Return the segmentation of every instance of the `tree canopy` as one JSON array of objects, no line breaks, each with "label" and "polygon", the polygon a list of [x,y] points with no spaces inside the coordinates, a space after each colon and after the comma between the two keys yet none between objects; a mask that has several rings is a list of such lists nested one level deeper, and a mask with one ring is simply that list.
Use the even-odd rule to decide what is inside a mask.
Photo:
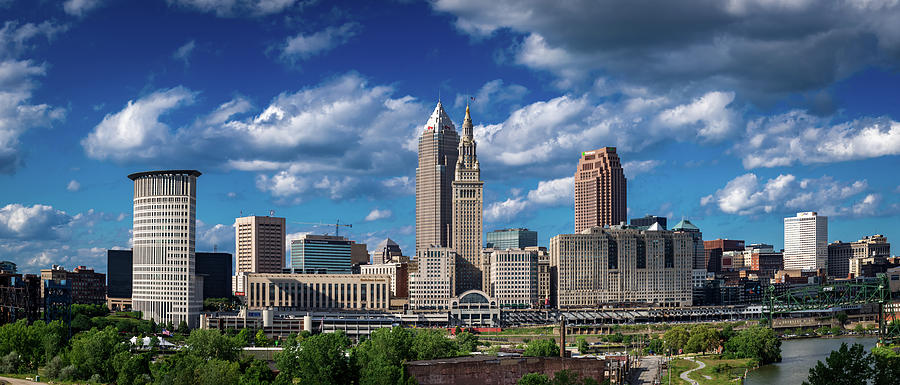
[{"label": "tree canopy", "polygon": [[554,339],[550,338],[548,339],[539,339],[531,341],[526,347],[523,356],[542,357],[551,357],[560,355],[560,348]]},{"label": "tree canopy", "polygon": [[755,325],[741,331],[725,343],[724,350],[724,355],[729,358],[752,358],[757,360],[761,364],[766,364],[781,361],[781,342],[771,328]]}]

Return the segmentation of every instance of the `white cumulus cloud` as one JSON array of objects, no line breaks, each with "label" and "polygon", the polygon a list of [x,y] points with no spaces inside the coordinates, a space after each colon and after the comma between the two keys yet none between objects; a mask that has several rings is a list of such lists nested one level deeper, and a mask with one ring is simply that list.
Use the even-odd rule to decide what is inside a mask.
[{"label": "white cumulus cloud", "polygon": [[375,208],[365,217],[365,221],[373,221],[390,218],[392,214],[391,210],[382,210]]},{"label": "white cumulus cloud", "polygon": [[747,173],[731,180],[722,188],[700,200],[701,206],[713,206],[727,214],[750,215],[765,213],[786,213],[804,211],[817,211],[820,215],[839,216],[868,216],[884,214],[888,211],[878,211],[881,195],[876,193],[869,193],[862,196],[868,189],[867,180],[858,180],[850,182],[835,181],[831,176],[801,179],[791,174],[782,174],[763,183],[755,173]]},{"label": "white cumulus cloud", "polygon": [[574,203],[574,177],[565,177],[557,179],[543,181],[539,181],[537,188],[531,190],[524,196],[516,196],[508,198],[503,201],[494,202],[488,205],[484,212],[484,218],[486,222],[490,222],[511,221],[520,213],[525,210],[534,208],[565,205]]},{"label": "white cumulus cloud", "polygon": [[744,140],[735,145],[732,151],[741,157],[745,168],[788,166],[797,163],[806,164],[835,162],[879,157],[900,154],[900,123],[887,117],[857,119],[840,123],[832,123],[831,119],[811,115],[804,111],[795,110],[787,113],[756,119],[748,123]]},{"label": "white cumulus cloud", "polygon": [[311,57],[333,49],[338,46],[345,43],[351,38],[357,34],[360,28],[358,24],[352,23],[347,23],[337,27],[329,27],[324,30],[307,35],[301,34],[286,39],[282,46],[282,57],[294,61],[307,59]]},{"label": "white cumulus cloud", "polygon": [[0,239],[46,239],[59,237],[63,227],[74,219],[64,212],[47,205],[36,204],[29,207],[16,203],[7,205],[0,209]]},{"label": "white cumulus cloud", "polygon": [[67,186],[67,190],[71,192],[75,192],[80,190],[80,183],[76,180],[71,180],[68,184]]},{"label": "white cumulus cloud", "polygon": [[159,121],[160,117],[164,114],[179,106],[190,103],[194,100],[194,94],[182,86],[158,91],[139,99],[129,101],[124,109],[116,113],[106,115],[101,123],[97,125],[81,143],[89,157],[97,159],[104,159],[123,160],[131,158],[143,158],[148,159],[160,156],[170,141],[171,135],[169,126]]}]

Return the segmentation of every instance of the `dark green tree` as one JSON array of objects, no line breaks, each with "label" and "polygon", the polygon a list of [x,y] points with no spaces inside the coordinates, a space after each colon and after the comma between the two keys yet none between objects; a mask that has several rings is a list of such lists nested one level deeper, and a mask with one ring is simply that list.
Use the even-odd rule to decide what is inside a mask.
[{"label": "dark green tree", "polygon": [[719,346],[720,340],[719,334],[717,330],[707,325],[699,324],[691,328],[690,332],[690,336],[685,346],[685,351],[691,353],[701,352],[701,353],[715,350]]},{"label": "dark green tree", "polygon": [[690,338],[690,334],[686,328],[682,326],[676,326],[664,332],[663,339],[665,348],[670,350],[674,354],[679,354],[679,351],[684,350]]},{"label": "dark green tree", "polygon": [[304,384],[326,385],[351,383],[355,381],[355,377],[345,353],[350,345],[350,341],[343,332],[338,331],[334,333],[325,333],[311,336],[298,342],[288,341],[283,351],[276,356],[276,366],[281,372],[275,382],[292,380],[296,378],[301,378]]},{"label": "dark green tree", "polygon": [[96,374],[104,382],[113,382],[117,376],[113,363],[113,358],[119,353],[127,350],[115,327],[108,327],[102,330],[93,329],[79,334],[72,339],[68,356],[69,360],[76,368],[75,378],[85,380]]},{"label": "dark green tree", "polygon": [[728,323],[727,323],[719,333],[720,338],[723,344],[729,340],[731,338],[736,335],[736,333],[733,328],[732,324]]},{"label": "dark green tree", "polygon": [[228,337],[221,334],[218,330],[208,329],[197,329],[192,332],[186,341],[186,351],[190,354],[197,356],[205,360],[216,359],[231,361],[235,361],[240,353],[241,348],[236,338]]},{"label": "dark green tree", "polygon": [[115,383],[118,385],[132,385],[145,383],[145,375],[149,376],[150,371],[149,364],[149,356],[145,354],[133,354],[127,351],[123,351],[116,354],[113,358],[113,367],[117,374]]},{"label": "dark green tree", "polygon": [[417,360],[427,360],[452,357],[457,355],[456,345],[440,330],[436,329],[417,329],[414,334],[412,349]]},{"label": "dark green tree", "polygon": [[855,344],[849,347],[846,343],[842,343],[839,349],[831,352],[824,362],[819,361],[814,368],[809,369],[809,375],[803,385],[866,385],[868,378],[872,375],[872,370],[869,364],[869,355],[861,344]]},{"label": "dark green tree", "polygon": [[362,385],[401,384],[408,380],[406,373],[403,369],[404,363],[415,359],[415,354],[411,348],[414,336],[411,330],[397,326],[389,329],[384,328],[374,331],[369,338],[359,343],[353,352],[353,360],[358,368],[360,378],[358,382]]},{"label": "dark green tree", "polygon": [[204,360],[194,355],[182,351],[158,360],[150,366],[151,373],[154,380],[154,384],[161,385],[170,385],[195,384],[195,372],[198,367],[203,364]]},{"label": "dark green tree", "polygon": [[743,330],[734,337],[728,340],[724,347],[724,355],[728,358],[752,358],[756,360],[761,364],[766,364],[781,361],[781,342],[775,334],[773,330],[763,326],[755,325]]},{"label": "dark green tree", "polygon": [[211,359],[201,363],[195,370],[195,383],[199,385],[237,385],[241,377],[239,366],[237,362],[216,359]]},{"label": "dark green tree", "polygon": [[275,379],[274,373],[269,369],[268,364],[264,361],[253,359],[241,376],[239,383],[242,385],[267,385],[272,383]]},{"label": "dark green tree", "polygon": [[871,353],[873,364],[873,371],[872,378],[874,385],[884,385],[895,384],[900,377],[900,353],[893,348],[889,347],[874,347]]},{"label": "dark green tree", "polygon": [[560,348],[554,339],[550,338],[548,339],[538,339],[530,342],[526,347],[523,354],[524,356],[541,357],[558,357],[560,354]]},{"label": "dark green tree", "polygon": [[551,385],[550,379],[546,375],[539,373],[528,373],[519,379],[516,384],[519,385]]},{"label": "dark green tree", "polygon": [[477,336],[469,332],[464,332],[456,333],[457,350],[461,352],[476,352],[478,349],[478,345],[479,341]]}]

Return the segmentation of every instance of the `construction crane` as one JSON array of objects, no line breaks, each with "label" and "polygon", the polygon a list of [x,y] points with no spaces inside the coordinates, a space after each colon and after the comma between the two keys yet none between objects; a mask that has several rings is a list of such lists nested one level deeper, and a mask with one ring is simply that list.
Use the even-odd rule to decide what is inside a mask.
[{"label": "construction crane", "polygon": [[293,222],[291,223],[307,225],[326,226],[334,226],[335,228],[335,236],[339,236],[339,228],[341,227],[345,227],[352,228],[352,224],[341,224],[339,219],[334,223],[324,223],[320,222],[316,223],[310,222]]}]

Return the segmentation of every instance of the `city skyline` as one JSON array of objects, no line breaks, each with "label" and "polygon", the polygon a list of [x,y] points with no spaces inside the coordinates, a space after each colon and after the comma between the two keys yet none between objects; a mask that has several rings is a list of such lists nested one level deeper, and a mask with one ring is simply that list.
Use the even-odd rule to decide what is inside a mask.
[{"label": "city skyline", "polygon": [[[197,192],[197,251],[234,252],[234,218],[269,213],[286,218],[288,237],[333,230],[290,223],[340,220],[355,225],[341,234],[372,247],[388,236],[414,256],[416,140],[435,103],[442,99],[449,117],[459,123],[471,96],[484,190],[485,231],[522,226],[537,231],[542,247],[556,234],[569,234],[574,226],[572,170],[581,152],[616,146],[628,180],[628,220],[649,214],[689,220],[700,228],[705,239],[728,238],[783,247],[783,218],[808,210],[829,217],[829,241],[851,242],[870,234],[900,237],[900,178],[889,170],[900,161],[900,107],[893,96],[900,85],[893,31],[864,26],[862,20],[897,15],[897,9],[795,9],[815,20],[829,20],[804,31],[776,31],[765,39],[720,21],[733,16],[752,26],[785,10],[763,7],[752,12],[713,7],[703,28],[668,39],[650,32],[610,47],[618,24],[598,26],[555,8],[526,15],[510,11],[506,3],[489,4],[443,1],[373,6],[360,3],[336,13],[324,4],[255,7],[253,1],[201,7],[195,2],[74,2],[34,5],[20,1],[1,4],[0,81],[0,164],[0,260],[15,261],[24,272],[55,265],[85,265],[106,273],[106,249],[131,247],[132,205],[128,173],[163,169],[197,169],[205,174]],[[705,34],[723,36],[724,41],[777,42],[783,54],[764,76],[736,58],[768,55],[757,45],[726,44],[735,51],[719,53]],[[879,44],[814,63],[808,58],[861,41],[872,35]],[[712,62],[689,70],[681,60],[694,51],[709,53]],[[696,23],[680,11],[670,22],[675,29]],[[665,57],[657,67],[634,62],[634,57]],[[842,41],[816,40],[829,32],[846,34]],[[596,37],[578,36],[580,28],[598,28]],[[829,12],[841,12],[845,24],[830,21]],[[561,22],[574,25],[565,32],[554,30]],[[540,6],[522,2],[521,10]]]}]

